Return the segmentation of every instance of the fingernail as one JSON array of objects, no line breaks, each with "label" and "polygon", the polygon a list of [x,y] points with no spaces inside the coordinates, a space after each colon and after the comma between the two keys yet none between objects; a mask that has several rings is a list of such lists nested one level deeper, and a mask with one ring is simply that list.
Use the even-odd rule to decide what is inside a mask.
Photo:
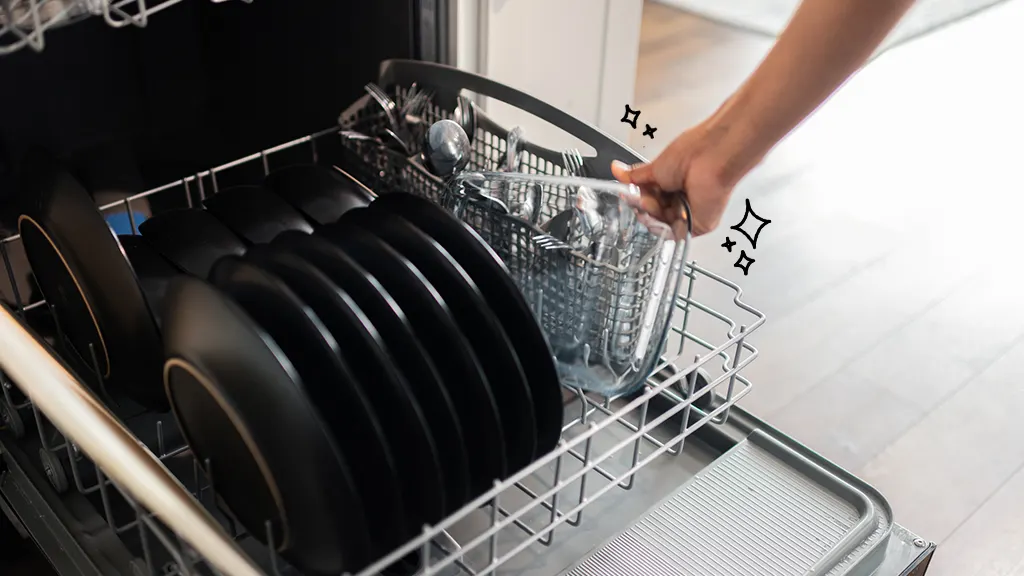
[{"label": "fingernail", "polygon": [[613,168],[618,168],[622,170],[629,171],[631,170],[631,166],[621,161],[617,160],[613,160],[612,163]]}]

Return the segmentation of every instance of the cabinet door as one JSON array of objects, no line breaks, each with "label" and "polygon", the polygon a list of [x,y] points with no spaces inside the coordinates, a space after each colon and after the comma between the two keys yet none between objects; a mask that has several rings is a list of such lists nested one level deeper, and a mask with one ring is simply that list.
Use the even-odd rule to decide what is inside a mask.
[{"label": "cabinet door", "polygon": [[[638,55],[643,0],[459,0],[458,65],[529,93],[578,118],[590,122],[623,142],[628,142],[631,128],[620,121],[626,103],[632,104]],[[565,137],[555,128],[499,102],[487,101],[481,104],[489,114],[506,126],[522,125],[529,140],[556,149],[580,145],[573,139]]]}]

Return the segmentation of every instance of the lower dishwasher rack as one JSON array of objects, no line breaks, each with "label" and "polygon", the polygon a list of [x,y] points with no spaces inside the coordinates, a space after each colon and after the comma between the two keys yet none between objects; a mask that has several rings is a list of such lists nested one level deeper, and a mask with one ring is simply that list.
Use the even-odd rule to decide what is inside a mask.
[{"label": "lower dishwasher rack", "polygon": [[[556,449],[436,525],[358,574],[429,574],[730,575],[923,574],[934,546],[896,525],[883,496],[735,405],[752,386],[742,371],[759,354],[748,338],[764,321],[764,315],[743,301],[741,287],[690,261],[660,365],[642,389],[626,397],[605,398],[566,388],[563,437]],[[226,564],[198,553],[194,536],[163,514],[147,509],[138,497],[147,487],[134,478],[99,467],[74,438],[63,435],[34,401],[33,382],[15,382],[0,370],[0,453],[0,507],[43,551],[60,574],[107,575],[233,574]],[[109,403],[103,408],[133,436],[219,525],[218,538],[240,549],[265,575],[284,576],[297,573],[240,528],[217,496],[217,487],[191,455],[169,414],[144,413],[124,403]],[[132,203],[175,194],[190,204],[237,171],[266,175],[280,158],[312,157],[313,161],[359,171],[344,153],[336,155],[337,127],[262,151],[104,207],[104,211],[132,210]],[[20,247],[17,236],[0,241],[0,251],[14,290],[14,310],[0,305],[2,316],[25,327],[34,315],[46,316],[45,302],[25,304],[11,263]],[[8,370],[19,360],[0,347],[0,367]],[[58,331],[50,346],[58,357],[63,338]],[[79,383],[78,395],[91,394]]]}]

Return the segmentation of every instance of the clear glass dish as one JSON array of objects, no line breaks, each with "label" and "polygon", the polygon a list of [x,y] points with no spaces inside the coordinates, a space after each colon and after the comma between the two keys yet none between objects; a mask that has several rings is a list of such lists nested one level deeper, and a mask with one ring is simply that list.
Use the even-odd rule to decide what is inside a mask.
[{"label": "clear glass dish", "polygon": [[[562,384],[611,396],[630,392],[641,386],[654,368],[664,346],[688,248],[689,231],[675,233],[672,226],[654,219],[639,208],[640,190],[635,186],[605,180],[510,172],[467,172],[459,173],[448,181],[441,202],[454,214],[475,229],[504,261],[543,329],[555,359]],[[681,222],[689,223],[689,210],[680,196]]]}]

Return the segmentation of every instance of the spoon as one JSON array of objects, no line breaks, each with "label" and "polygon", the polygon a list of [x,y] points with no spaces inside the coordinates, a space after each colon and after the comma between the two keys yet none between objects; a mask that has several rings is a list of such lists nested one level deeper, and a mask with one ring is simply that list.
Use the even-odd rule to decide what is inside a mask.
[{"label": "spoon", "polygon": [[465,96],[460,94],[458,97],[458,104],[454,114],[455,121],[462,127],[471,143],[475,135],[476,127],[476,110],[475,105],[472,100]]},{"label": "spoon", "polygon": [[422,159],[429,170],[436,175],[445,178],[452,176],[461,171],[468,165],[472,148],[467,135],[459,124],[451,120],[444,119],[436,122],[428,128],[423,140],[423,146]]}]

